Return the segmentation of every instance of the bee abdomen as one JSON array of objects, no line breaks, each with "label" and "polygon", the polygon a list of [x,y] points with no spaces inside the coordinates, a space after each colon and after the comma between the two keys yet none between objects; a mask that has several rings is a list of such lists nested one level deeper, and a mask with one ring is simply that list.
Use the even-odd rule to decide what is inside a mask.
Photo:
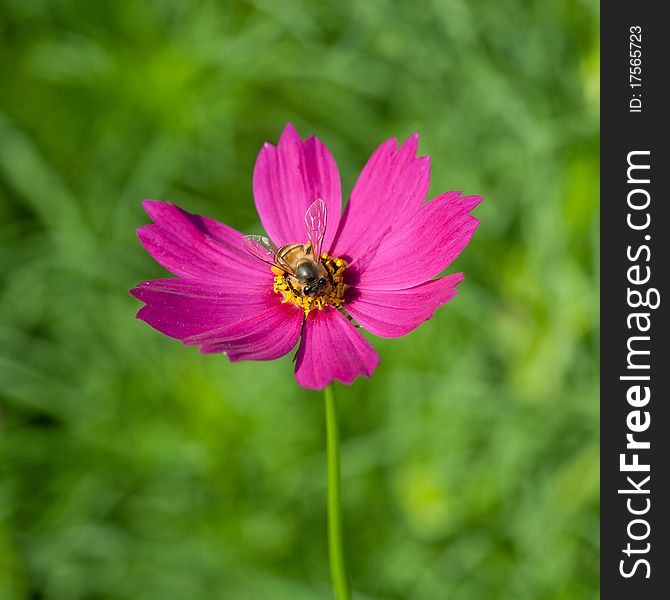
[{"label": "bee abdomen", "polygon": [[290,264],[292,263],[291,259],[291,255],[297,253],[301,254],[304,253],[304,245],[297,243],[293,243],[282,246],[277,252],[277,257],[282,260]]}]

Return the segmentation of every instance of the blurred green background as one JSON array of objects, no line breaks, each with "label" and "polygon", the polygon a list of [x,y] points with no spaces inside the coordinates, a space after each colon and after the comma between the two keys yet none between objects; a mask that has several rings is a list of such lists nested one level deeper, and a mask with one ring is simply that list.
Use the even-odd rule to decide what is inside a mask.
[{"label": "blurred green background", "polygon": [[372,340],[383,360],[374,377],[337,390],[341,414],[346,545],[357,600],[592,599],[598,593],[598,8],[596,0],[485,2],[463,0],[332,2],[254,0],[246,2],[0,0],[0,598],[42,600],[330,599],[326,541],[323,401],[320,394],[296,388],[290,362],[229,364],[224,356],[202,356],[133,319],[139,303],[126,292],[138,281],[167,275],[141,248],[133,230],[148,221],[138,201],[145,197],[168,200],[250,232],[259,228],[251,193],[251,171],[263,140],[276,141],[286,121],[323,139],[338,160],[346,197],[370,152],[386,138],[421,132],[420,153],[433,155],[431,195],[454,189],[486,197],[475,213],[483,221],[472,243],[449,270],[467,273],[457,298],[413,334],[398,340]]}]

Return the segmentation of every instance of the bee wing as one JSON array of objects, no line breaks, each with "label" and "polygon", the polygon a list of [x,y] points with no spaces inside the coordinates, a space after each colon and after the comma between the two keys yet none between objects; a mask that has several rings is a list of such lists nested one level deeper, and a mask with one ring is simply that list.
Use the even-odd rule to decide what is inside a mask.
[{"label": "bee wing", "polygon": [[242,245],[251,255],[269,265],[277,267],[292,275],[293,271],[288,264],[277,256],[278,249],[267,237],[258,235],[245,235],[242,239]]},{"label": "bee wing", "polygon": [[321,255],[321,246],[325,235],[327,223],[327,211],[325,203],[322,199],[318,199],[310,205],[305,214],[305,223],[310,243],[312,248],[313,256],[318,260]]}]

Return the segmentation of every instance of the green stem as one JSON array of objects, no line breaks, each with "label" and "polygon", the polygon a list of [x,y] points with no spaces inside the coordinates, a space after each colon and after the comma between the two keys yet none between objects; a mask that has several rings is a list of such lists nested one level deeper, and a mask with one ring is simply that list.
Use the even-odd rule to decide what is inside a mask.
[{"label": "green stem", "polygon": [[336,600],[351,600],[351,595],[347,577],[342,544],[340,480],[339,433],[333,383],[324,389],[326,416],[327,459],[328,499],[327,506],[330,571]]}]

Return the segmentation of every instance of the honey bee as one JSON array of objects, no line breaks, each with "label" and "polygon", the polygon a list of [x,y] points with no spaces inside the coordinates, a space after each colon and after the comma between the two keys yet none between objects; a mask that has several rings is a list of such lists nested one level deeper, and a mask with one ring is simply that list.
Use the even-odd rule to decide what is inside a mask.
[{"label": "honey bee", "polygon": [[296,294],[305,297],[312,298],[320,296],[326,292],[330,284],[330,280],[327,272],[321,261],[321,246],[326,232],[327,216],[325,203],[321,199],[317,199],[307,210],[305,216],[305,223],[309,242],[305,244],[295,243],[290,243],[278,248],[266,237],[258,235],[250,235],[244,236],[242,242],[245,249],[256,258],[279,269],[287,275],[290,284]]}]

